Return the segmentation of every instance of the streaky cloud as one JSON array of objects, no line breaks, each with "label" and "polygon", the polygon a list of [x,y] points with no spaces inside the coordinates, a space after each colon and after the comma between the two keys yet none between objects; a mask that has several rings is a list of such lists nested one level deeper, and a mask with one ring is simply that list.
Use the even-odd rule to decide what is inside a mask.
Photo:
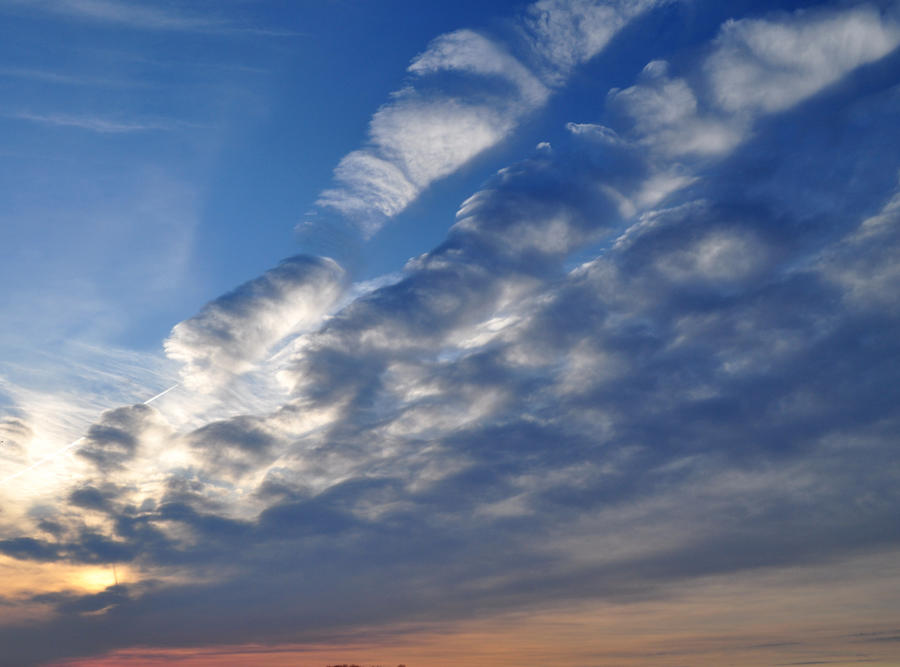
[{"label": "streaky cloud", "polygon": [[464,29],[443,35],[434,40],[426,51],[414,58],[407,71],[421,76],[426,74],[444,71],[456,71],[487,76],[495,76],[513,82],[524,100],[535,106],[544,102],[549,94],[548,88],[524,65],[494,42],[474,31]]},{"label": "streaky cloud", "polygon": [[151,3],[141,3],[124,0],[41,0],[26,3],[21,0],[13,0],[13,4],[24,5],[33,10],[39,10],[70,18],[143,30],[187,32],[227,32],[233,28],[225,21],[212,17],[186,14],[168,7],[155,5]]},{"label": "streaky cloud", "polygon": [[138,132],[161,131],[169,131],[191,127],[191,124],[175,120],[161,119],[126,120],[90,115],[73,115],[58,113],[43,114],[28,112],[20,112],[12,115],[13,118],[49,126],[77,128],[103,134],[124,134]]}]

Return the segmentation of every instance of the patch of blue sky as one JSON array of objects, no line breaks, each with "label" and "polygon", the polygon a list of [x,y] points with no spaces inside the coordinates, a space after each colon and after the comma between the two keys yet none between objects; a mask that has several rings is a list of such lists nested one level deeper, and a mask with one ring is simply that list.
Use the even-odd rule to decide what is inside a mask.
[{"label": "patch of blue sky", "polygon": [[[522,3],[455,3],[423,11],[417,3],[396,2],[385,5],[309,3],[302,7],[264,2],[247,15],[245,8],[218,5],[212,13],[203,3],[183,5],[179,14],[89,13],[90,3],[13,4],[5,7],[0,76],[6,88],[0,123],[7,140],[0,157],[2,213],[9,249],[0,275],[25,287],[42,284],[50,291],[71,289],[73,302],[87,290],[123,316],[123,327],[90,332],[126,346],[153,347],[171,326],[211,298],[299,250],[291,229],[330,179],[333,165],[362,141],[371,114],[386,101],[385,92],[403,86],[408,61],[428,45],[425,36],[504,19]],[[448,220],[418,217],[416,229],[434,229],[422,244],[390,253],[391,243],[372,250],[389,258],[371,263],[376,272],[395,268],[400,254],[423,252],[446,228]],[[97,318],[91,310],[56,323],[56,335],[84,335],[72,320]],[[170,276],[160,286],[149,274]],[[146,262],[145,271],[130,270]]]}]

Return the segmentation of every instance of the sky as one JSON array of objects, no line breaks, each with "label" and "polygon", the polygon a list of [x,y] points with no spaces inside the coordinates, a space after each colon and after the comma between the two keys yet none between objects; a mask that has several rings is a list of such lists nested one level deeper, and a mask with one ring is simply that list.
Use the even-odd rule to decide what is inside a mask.
[{"label": "sky", "polygon": [[0,5],[0,314],[0,665],[73,667],[406,665],[412,667],[900,665],[900,5],[897,1],[577,0],[414,2],[403,0],[1,0]]}]

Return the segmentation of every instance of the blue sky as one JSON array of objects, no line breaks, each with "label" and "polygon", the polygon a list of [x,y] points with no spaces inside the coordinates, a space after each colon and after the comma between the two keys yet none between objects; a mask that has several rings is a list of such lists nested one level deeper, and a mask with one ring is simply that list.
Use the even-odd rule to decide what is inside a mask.
[{"label": "blue sky", "polygon": [[670,656],[688,664],[891,664],[897,644],[897,387],[900,190],[900,6],[895,2],[707,2],[703,0],[549,0],[483,3],[203,1],[11,0],[0,5],[0,225],[3,237],[0,349],[0,566],[11,585],[0,589],[0,644],[13,646],[3,664],[150,664],[151,658],[190,664],[241,664],[262,645],[273,665],[358,661],[418,664],[666,664]]}]

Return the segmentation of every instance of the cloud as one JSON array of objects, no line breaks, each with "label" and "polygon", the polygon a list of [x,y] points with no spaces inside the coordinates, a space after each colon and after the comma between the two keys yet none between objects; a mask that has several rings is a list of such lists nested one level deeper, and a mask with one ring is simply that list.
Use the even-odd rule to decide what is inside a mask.
[{"label": "cloud", "polygon": [[[705,72],[705,55],[675,78],[655,60],[632,86],[610,96],[615,127],[572,123],[569,141],[502,169],[462,205],[444,243],[407,263],[402,278],[369,289],[326,318],[341,290],[341,270],[327,259],[295,258],[213,303],[172,332],[168,353],[185,363],[185,380],[200,389],[255,370],[268,351],[286,338],[277,366],[292,390],[279,407],[210,421],[187,433],[166,435],[164,449],[187,449],[190,456],[125,474],[154,426],[152,409],[135,405],[105,414],[88,432],[97,477],[69,488],[56,515],[19,523],[0,551],[21,561],[130,562],[139,571],[185,576],[85,598],[56,592],[57,617],[0,631],[20,664],[132,645],[312,641],[346,630],[399,621],[445,621],[594,599],[624,603],[686,594],[709,576],[774,571],[796,583],[812,566],[839,567],[860,555],[888,558],[900,548],[896,447],[898,387],[892,363],[898,354],[897,189],[896,70],[877,71],[865,91],[836,89],[826,104],[792,104],[775,112],[753,111],[752,122],[704,97],[696,74]],[[712,120],[741,132],[727,149],[696,151],[697,124]],[[766,24],[797,29],[800,14]],[[802,19],[831,35],[819,14]],[[84,510],[104,518],[85,526]],[[33,536],[50,527],[53,540]]]},{"label": "cloud", "polygon": [[0,457],[17,461],[22,461],[27,448],[34,436],[34,432],[28,424],[20,418],[14,417],[2,417],[0,421]]},{"label": "cloud", "polygon": [[374,113],[369,128],[368,146],[345,156],[335,170],[335,186],[322,192],[316,204],[321,208],[333,209],[359,223],[366,235],[371,235],[389,219],[402,211],[430,184],[453,173],[510,135],[524,117],[544,104],[554,87],[566,81],[572,68],[596,55],[616,32],[634,18],[660,4],[656,1],[605,3],[589,3],[576,0],[559,0],[531,5],[520,28],[526,35],[526,61],[536,61],[539,69],[534,71],[494,40],[471,30],[460,30],[440,36],[412,61],[408,70],[414,77],[408,86],[394,93],[393,100]]},{"label": "cloud", "polygon": [[718,115],[708,110],[701,110],[697,97],[685,79],[668,77],[668,64],[663,61],[652,61],[643,70],[640,83],[621,91],[613,89],[610,93],[610,105],[613,110],[633,119],[631,131],[643,145],[651,147],[667,156],[716,156],[729,153],[744,137],[746,124],[745,119]]},{"label": "cloud", "polygon": [[713,98],[722,109],[731,112],[772,112],[784,110],[831,84],[856,67],[882,58],[900,45],[900,25],[873,7],[862,6],[842,11],[799,12],[782,20],[765,20],[753,19],[731,20],[724,24],[716,41],[715,49],[705,64]]},{"label": "cloud", "polygon": [[371,122],[371,136],[375,144],[401,168],[419,190],[438,178],[445,176],[505,136],[510,128],[509,122],[491,106],[473,105],[452,101],[425,102],[421,100],[408,101],[402,98],[376,113]]},{"label": "cloud", "polygon": [[101,511],[105,511],[110,509],[110,499],[116,495],[115,492],[104,492],[90,485],[86,485],[71,492],[69,496],[68,501],[72,506]]},{"label": "cloud", "polygon": [[[711,51],[693,71],[688,70],[685,77],[671,77],[669,63],[659,60],[647,63],[637,84],[623,90],[612,89],[609,100],[612,110],[631,120],[628,137],[668,158],[693,158],[720,157],[729,153],[749,135],[754,124],[767,115],[783,111],[812,97],[857,67],[883,58],[900,44],[900,24],[869,6],[842,10],[819,10],[763,19],[728,20],[721,28]],[[586,130],[590,125],[572,125],[574,131]]]},{"label": "cloud", "polygon": [[331,259],[297,256],[283,261],[279,266],[207,305],[198,315],[175,326],[165,343],[166,355],[183,364],[182,379],[189,388],[208,391],[236,375],[247,371],[277,342],[291,332],[312,327],[319,323],[343,292],[344,271]]},{"label": "cloud", "polygon": [[541,60],[543,76],[554,85],[561,85],[575,66],[586,62],[599,53],[619,31],[638,16],[664,4],[668,0],[614,0],[607,2],[593,2],[589,0],[541,0],[528,7],[524,28],[530,38],[535,55]]},{"label": "cloud", "polygon": [[532,72],[498,45],[485,37],[471,30],[460,30],[440,36],[434,40],[426,51],[413,59],[407,71],[420,76],[445,71],[456,71],[509,80],[514,85],[522,99],[530,105],[538,105],[544,102],[549,95],[549,91]]},{"label": "cloud", "polygon": [[824,257],[821,267],[827,278],[842,288],[844,298],[848,304],[865,309],[896,309],[900,285],[900,268],[895,260],[897,250],[900,245],[900,191],[889,200],[877,214],[864,220],[857,231]]},{"label": "cloud", "polygon": [[141,84],[124,79],[102,78],[88,77],[42,69],[15,67],[0,67],[0,76],[37,81],[55,84],[74,86],[100,86],[133,87]]},{"label": "cloud", "polygon": [[23,112],[12,115],[15,118],[50,126],[78,128],[102,134],[119,134],[136,132],[159,131],[170,131],[191,126],[183,121],[159,120],[144,120],[136,121],[118,120],[96,116],[76,116],[65,114],[38,114],[27,112]]},{"label": "cloud", "polygon": [[270,421],[260,417],[239,416],[230,419],[211,422],[187,434],[188,443],[203,456],[209,469],[219,472],[230,471],[239,474],[253,470],[262,465],[269,464],[274,457],[272,451],[279,442],[281,433]]},{"label": "cloud", "polygon": [[[417,194],[416,186],[408,180],[402,169],[390,162],[365,151],[354,151],[343,158],[335,170],[335,179],[344,186],[336,189],[327,189],[321,193],[317,202],[319,206],[333,208],[346,216],[363,220],[376,214],[378,219],[395,215],[402,210]],[[380,223],[372,222],[373,229]]]},{"label": "cloud", "polygon": [[[350,154],[343,159],[334,172],[339,187],[324,191],[317,203],[359,219],[370,234],[388,218],[400,213],[430,183],[453,172],[480,153],[499,142],[511,131],[520,116],[543,101],[547,91],[524,66],[487,39],[471,31],[458,31],[435,40],[426,52],[414,59],[408,70],[420,80],[437,77],[442,73],[453,71],[463,73],[470,95],[456,95],[410,86],[394,94],[394,101],[384,106],[373,116],[369,130],[370,147]],[[495,79],[507,85],[498,92],[488,84]]]},{"label": "cloud", "polygon": [[126,0],[11,0],[2,9],[7,11],[17,7],[29,12],[40,12],[61,18],[113,27],[144,31],[194,34],[198,33],[222,36],[298,37],[303,34],[295,31],[252,26],[227,20],[220,14],[205,12],[188,12],[180,11],[166,3]]},{"label": "cloud", "polygon": [[108,471],[122,467],[137,455],[142,442],[147,439],[158,439],[170,434],[168,426],[155,409],[144,404],[138,404],[133,406],[118,408],[104,413],[99,422],[90,427],[83,442],[75,452],[78,456],[88,460],[101,471]]},{"label": "cloud", "polygon": [[335,171],[335,176],[341,187],[324,191],[317,201],[318,206],[334,208],[343,214],[357,218],[369,234],[378,229],[386,217],[392,217],[401,211],[430,183],[451,173],[507,135],[514,123],[503,110],[492,104],[474,104],[447,98],[429,99],[408,88],[395,95],[396,101],[383,107],[374,115],[370,125],[370,138],[374,149],[355,151],[342,159]]},{"label": "cloud", "polygon": [[36,3],[31,3],[31,7],[58,14],[101,23],[110,23],[138,29],[174,31],[207,31],[225,28],[226,24],[213,18],[186,15],[178,12],[150,5],[112,0],[42,0]]},{"label": "cloud", "polygon": [[0,553],[17,558],[25,560],[49,561],[58,559],[58,553],[56,549],[48,543],[32,538],[14,538],[0,541]]},{"label": "cloud", "polygon": [[36,602],[54,604],[59,612],[66,614],[79,614],[100,612],[127,601],[128,597],[127,587],[117,585],[109,587],[100,593],[84,595],[60,594],[38,595],[32,599]]}]

